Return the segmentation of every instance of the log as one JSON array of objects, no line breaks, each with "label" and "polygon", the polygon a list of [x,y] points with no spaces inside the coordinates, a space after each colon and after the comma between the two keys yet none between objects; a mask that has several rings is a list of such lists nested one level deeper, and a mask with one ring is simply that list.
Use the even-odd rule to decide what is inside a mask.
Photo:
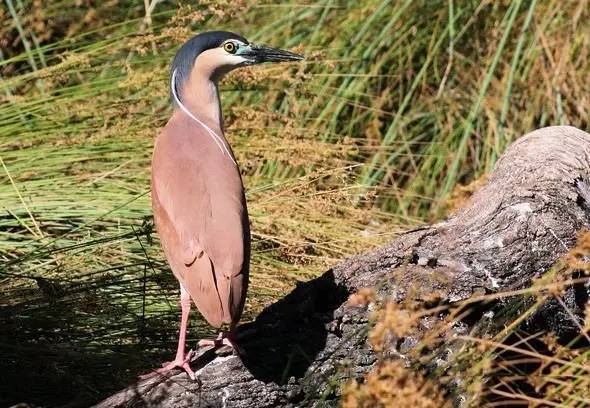
[{"label": "log", "polygon": [[[299,285],[289,294],[263,311],[255,321],[238,327],[238,340],[243,352],[241,356],[218,356],[210,350],[201,350],[198,359],[194,362],[200,381],[190,381],[185,373],[139,382],[99,403],[97,407],[169,406],[232,407],[311,406],[337,406],[338,385],[343,378],[361,376],[372,368],[377,358],[373,350],[367,344],[367,309],[348,305],[347,298],[362,287],[376,288],[379,295],[402,301],[408,297],[438,304],[455,304],[473,296],[527,287],[554,264],[558,258],[574,245],[578,231],[590,227],[590,134],[569,126],[555,126],[533,131],[514,142],[499,160],[485,187],[473,195],[467,206],[446,220],[403,233],[388,245],[376,251],[347,259],[318,278]],[[412,339],[395,339],[396,356],[404,358],[404,351],[412,347]],[[567,324],[567,318],[554,318],[549,328],[557,331]],[[475,324],[485,314],[482,308],[477,316],[471,316],[467,325]],[[349,363],[346,372],[340,369],[344,360]]]}]

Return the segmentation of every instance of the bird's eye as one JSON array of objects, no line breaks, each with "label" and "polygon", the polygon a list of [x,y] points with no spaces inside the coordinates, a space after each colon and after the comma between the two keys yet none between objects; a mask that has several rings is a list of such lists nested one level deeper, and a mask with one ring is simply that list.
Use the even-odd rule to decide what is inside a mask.
[{"label": "bird's eye", "polygon": [[226,42],[223,46],[224,50],[229,53],[234,55],[237,50],[237,47],[235,43],[231,42]]}]

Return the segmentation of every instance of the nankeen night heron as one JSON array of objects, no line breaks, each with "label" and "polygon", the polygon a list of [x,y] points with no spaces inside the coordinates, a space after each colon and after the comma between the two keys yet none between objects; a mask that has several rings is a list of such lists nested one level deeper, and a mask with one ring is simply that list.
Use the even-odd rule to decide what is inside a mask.
[{"label": "nankeen night heron", "polygon": [[239,67],[268,62],[297,61],[304,57],[287,51],[251,44],[244,37],[230,32],[214,31],[199,34],[190,39],[179,49],[172,63],[170,88],[174,109],[172,116],[157,139],[153,151],[151,185],[154,219],[166,257],[175,276],[180,284],[182,314],[177,352],[174,360],[151,374],[167,372],[175,368],[182,368],[194,379],[194,374],[189,364],[192,354],[185,351],[187,324],[192,301],[211,326],[229,325],[229,332],[222,332],[216,340],[200,341],[200,345],[212,344],[218,346],[222,344],[234,345],[232,334],[242,314],[248,285],[250,250],[249,222],[243,184],[238,166],[231,148],[224,136],[222,115],[217,83],[223,75]]}]

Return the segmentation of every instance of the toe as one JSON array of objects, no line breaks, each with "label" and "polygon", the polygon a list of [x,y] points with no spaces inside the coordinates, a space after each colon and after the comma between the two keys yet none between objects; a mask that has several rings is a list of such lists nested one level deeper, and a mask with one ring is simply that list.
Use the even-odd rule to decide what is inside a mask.
[{"label": "toe", "polygon": [[183,363],[187,363],[191,361],[191,360],[194,355],[194,351],[191,349],[186,355],[183,361]]},{"label": "toe", "polygon": [[188,363],[184,363],[182,366],[182,368],[189,376],[193,381],[196,379],[194,371],[192,369]]}]

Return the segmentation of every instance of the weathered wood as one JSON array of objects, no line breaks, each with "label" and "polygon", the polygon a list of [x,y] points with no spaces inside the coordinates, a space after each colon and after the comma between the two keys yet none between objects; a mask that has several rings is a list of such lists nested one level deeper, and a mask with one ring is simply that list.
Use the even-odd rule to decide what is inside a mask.
[{"label": "weathered wood", "polygon": [[[381,294],[400,300],[411,294],[413,298],[446,303],[458,302],[474,295],[525,287],[554,264],[557,258],[573,245],[580,229],[590,227],[590,135],[572,127],[561,126],[541,129],[528,134],[513,143],[499,161],[486,186],[476,193],[466,207],[445,221],[404,233],[384,248],[346,260],[320,277],[299,286],[288,295],[268,308],[253,322],[240,326],[239,341],[244,350],[243,357],[229,356],[205,359],[198,372],[201,382],[190,382],[184,373],[136,384],[100,403],[98,407],[131,406],[268,407],[273,406],[331,406],[336,404],[335,392],[340,375],[339,364],[346,358],[351,364],[347,375],[361,375],[370,369],[376,358],[366,343],[366,312],[362,308],[348,306],[345,299],[360,287],[376,287]],[[397,348],[401,354],[413,344],[406,339],[398,339]],[[563,320],[556,320],[552,325],[559,326]]]}]

